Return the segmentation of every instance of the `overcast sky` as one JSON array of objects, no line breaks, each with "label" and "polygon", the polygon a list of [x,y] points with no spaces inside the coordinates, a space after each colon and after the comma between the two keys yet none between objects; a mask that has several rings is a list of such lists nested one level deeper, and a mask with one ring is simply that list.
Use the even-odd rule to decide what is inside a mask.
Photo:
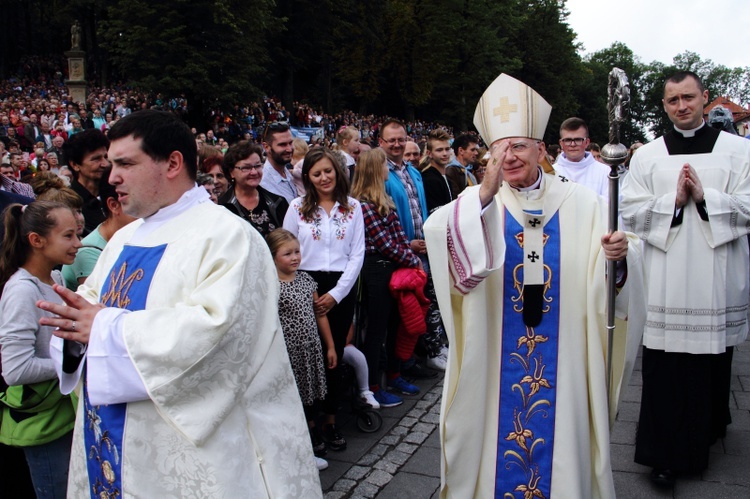
[{"label": "overcast sky", "polygon": [[[668,64],[672,62],[673,57],[687,50],[699,54],[702,60],[711,59],[714,63],[733,68],[750,66],[750,0],[567,0],[568,22],[584,46],[581,56],[606,48],[616,41],[624,43],[645,63],[659,61]],[[724,37],[716,33],[727,33]]]}]

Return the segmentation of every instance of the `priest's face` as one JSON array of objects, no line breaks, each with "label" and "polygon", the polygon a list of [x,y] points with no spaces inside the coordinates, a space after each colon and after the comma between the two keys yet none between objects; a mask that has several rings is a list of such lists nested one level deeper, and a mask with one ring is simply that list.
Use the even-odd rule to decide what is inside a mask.
[{"label": "priest's face", "polygon": [[[519,137],[514,137],[507,139],[501,139],[508,141],[509,147],[503,161],[503,178],[512,186],[518,188],[530,187],[538,180],[539,172],[538,166],[542,160],[544,153],[544,148],[540,141],[531,138]],[[499,141],[492,144],[493,146],[498,145]]]},{"label": "priest's face", "polygon": [[111,142],[108,153],[112,166],[109,181],[115,188],[124,213],[136,218],[148,217],[170,203],[164,194],[168,189],[170,164],[170,160],[155,160],[142,150],[142,138],[136,139],[131,135]]},{"label": "priest's face", "polygon": [[699,84],[693,77],[687,76],[680,83],[667,82],[664,91],[663,106],[673,124],[678,128],[682,130],[688,130],[696,128],[703,122],[703,111],[704,107],[708,102],[708,90],[701,91]]}]

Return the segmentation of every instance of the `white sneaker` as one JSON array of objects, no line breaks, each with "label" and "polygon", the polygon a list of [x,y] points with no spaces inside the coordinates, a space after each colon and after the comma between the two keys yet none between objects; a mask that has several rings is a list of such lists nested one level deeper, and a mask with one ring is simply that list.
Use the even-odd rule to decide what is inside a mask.
[{"label": "white sneaker", "polygon": [[314,456],[317,468],[320,471],[327,469],[329,465],[328,462],[324,459]]},{"label": "white sneaker", "polygon": [[435,357],[429,357],[426,361],[426,367],[436,370],[445,371],[447,367],[447,363],[448,349],[444,346],[441,350],[440,354]]},{"label": "white sneaker", "polygon": [[373,392],[369,390],[364,391],[360,392],[360,400],[364,403],[370,405],[374,409],[380,409],[380,404],[375,398]]}]

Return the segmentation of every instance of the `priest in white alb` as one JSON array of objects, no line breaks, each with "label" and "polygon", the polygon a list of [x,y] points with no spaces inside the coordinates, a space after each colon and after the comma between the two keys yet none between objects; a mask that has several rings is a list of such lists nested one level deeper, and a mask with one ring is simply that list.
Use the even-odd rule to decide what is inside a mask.
[{"label": "priest in white alb", "polygon": [[492,151],[482,185],[466,189],[458,199],[429,217],[425,229],[430,258],[438,296],[451,346],[441,408],[441,497],[459,498],[478,497],[614,498],[615,493],[610,461],[609,432],[621,386],[631,374],[640,335],[616,331],[611,399],[606,389],[605,260],[617,260],[618,308],[626,315],[629,290],[643,285],[638,239],[621,232],[608,233],[598,195],[588,188],[543,172],[539,165],[544,153],[542,139],[552,107],[527,85],[503,74],[488,87],[477,107],[473,122]]},{"label": "priest in white alb", "polygon": [[643,388],[634,461],[652,467],[651,478],[657,485],[672,486],[678,475],[699,473],[709,466],[710,448],[718,438],[723,438],[730,421],[730,391],[733,349],[744,342],[748,334],[749,257],[747,236],[750,231],[750,141],[711,127],[704,121],[704,109],[708,102],[708,93],[697,74],[680,70],[664,83],[663,107],[674,127],[670,132],[638,149],[623,184],[621,214],[624,224],[643,239],[648,281],[646,327],[643,336]]},{"label": "priest in white alb", "polygon": [[110,131],[111,181],[125,212],[140,219],[117,232],[108,243],[91,275],[75,294],[61,286],[54,287],[69,306],[41,302],[37,305],[60,316],[44,320],[56,329],[51,351],[56,349],[62,391],[69,392],[81,381],[81,401],[76,422],[67,497],[217,498],[240,497],[267,498],[322,497],[299,394],[294,381],[277,313],[278,282],[271,256],[261,236],[249,225],[211,202],[205,190],[195,184],[197,165],[195,143],[189,128],[170,112],[144,110],[119,120]]}]

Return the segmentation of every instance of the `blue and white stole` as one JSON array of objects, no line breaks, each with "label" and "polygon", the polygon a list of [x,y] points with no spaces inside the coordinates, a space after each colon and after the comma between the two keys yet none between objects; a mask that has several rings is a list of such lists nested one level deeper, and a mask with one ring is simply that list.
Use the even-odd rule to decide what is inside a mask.
[{"label": "blue and white stole", "polygon": [[[495,484],[495,498],[550,497],[554,439],[560,309],[560,225],[557,211],[568,189],[561,189],[557,179],[549,178],[550,188],[545,194],[544,209],[536,211],[522,211],[514,196],[503,196],[507,209],[505,216],[505,239],[507,243],[504,268],[503,319],[497,453]],[[530,280],[538,287],[539,296],[534,299],[535,307],[539,307],[540,322],[533,319],[536,314],[524,314],[524,280],[529,284]],[[525,269],[536,274],[531,278],[523,275]]]},{"label": "blue and white stole", "polygon": [[[122,445],[127,403],[91,406],[86,387],[84,393],[85,424],[84,435],[91,499],[98,499],[105,494],[109,497],[119,497],[123,495],[121,470],[122,458]],[[154,247],[125,246],[111,270],[108,281],[104,283],[100,296],[101,303],[108,307],[113,307],[136,311],[145,309],[148,293],[154,274],[167,246],[166,244]]]}]

